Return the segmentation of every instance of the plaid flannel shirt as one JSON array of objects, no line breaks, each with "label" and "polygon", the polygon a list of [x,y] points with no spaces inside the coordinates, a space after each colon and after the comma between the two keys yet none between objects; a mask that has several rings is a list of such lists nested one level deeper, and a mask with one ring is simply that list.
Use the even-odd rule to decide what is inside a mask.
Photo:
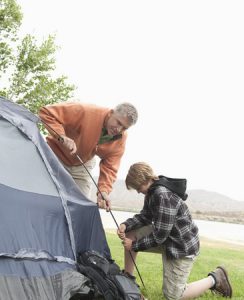
[{"label": "plaid flannel shirt", "polygon": [[184,201],[177,195],[166,188],[162,186],[155,189],[152,193],[145,196],[144,205],[141,212],[123,222],[126,226],[126,232],[151,224],[153,227],[153,232],[138,241],[133,241],[132,246],[132,251],[141,251],[162,245],[166,252],[167,257],[172,258],[179,258],[191,255],[197,255],[199,252],[199,244],[198,229],[193,221],[188,208]]}]

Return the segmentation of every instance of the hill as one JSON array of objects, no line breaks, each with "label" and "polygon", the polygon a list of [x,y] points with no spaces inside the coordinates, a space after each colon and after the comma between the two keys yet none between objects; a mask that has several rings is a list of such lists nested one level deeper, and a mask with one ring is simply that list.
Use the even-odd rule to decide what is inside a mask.
[{"label": "hill", "polygon": [[[222,221],[234,223],[244,224],[244,202],[237,201],[218,193],[199,189],[200,190],[188,190],[188,197],[186,202],[194,218],[201,219],[209,220]],[[115,210],[133,211],[138,212],[143,207],[144,195],[140,194],[133,190],[128,191],[123,180],[117,180],[114,185],[114,188],[110,196],[112,203],[112,208]],[[93,189],[92,197],[95,201],[96,197],[96,188]]]}]

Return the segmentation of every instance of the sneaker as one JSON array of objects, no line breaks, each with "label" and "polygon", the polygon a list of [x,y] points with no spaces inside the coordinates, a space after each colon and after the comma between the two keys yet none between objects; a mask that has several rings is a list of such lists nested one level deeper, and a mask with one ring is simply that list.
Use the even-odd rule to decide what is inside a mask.
[{"label": "sneaker", "polygon": [[211,275],[215,280],[215,284],[211,289],[212,291],[217,293],[225,297],[232,297],[232,289],[231,285],[229,281],[227,272],[224,267],[220,266],[218,266],[215,270],[209,273],[208,276]]},{"label": "sneaker", "polygon": [[126,272],[123,268],[122,273],[122,274],[126,276],[134,281],[136,281],[136,277],[132,275],[128,272]]}]

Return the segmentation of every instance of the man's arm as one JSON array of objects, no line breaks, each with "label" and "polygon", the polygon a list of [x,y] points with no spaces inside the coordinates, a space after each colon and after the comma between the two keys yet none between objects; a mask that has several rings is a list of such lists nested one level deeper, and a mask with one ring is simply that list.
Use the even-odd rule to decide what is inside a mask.
[{"label": "man's arm", "polygon": [[[48,105],[41,108],[39,112],[39,115],[44,125],[51,135],[61,143],[63,144],[63,146],[69,150],[71,155],[75,154],[77,150],[76,144],[75,144],[74,140],[66,136],[65,131],[65,127],[68,126],[75,127],[75,115],[77,111],[77,106],[65,103],[59,103],[52,105]],[[78,109],[81,110],[81,105]]]},{"label": "man's arm", "polygon": [[[113,186],[114,183],[117,177],[117,173],[120,165],[121,157],[124,155],[126,137],[124,137],[122,141],[115,141],[117,142],[111,144],[112,149],[108,148],[106,152],[107,152],[106,155],[102,155],[102,156],[99,167],[100,167],[100,172],[98,182],[98,186],[100,191],[97,194],[97,202],[100,203],[104,203],[99,205],[99,207],[106,208],[107,208],[107,210],[111,209],[111,202],[109,199],[109,195],[112,190]],[[111,145],[106,145],[107,148]],[[105,200],[105,204],[103,200],[103,199],[104,198]],[[100,154],[98,150],[98,156]],[[106,204],[106,207],[103,206]],[[102,196],[101,193],[99,193],[102,192]]]},{"label": "man's arm", "polygon": [[63,117],[64,113],[64,109],[60,106],[54,105],[49,105],[41,108],[39,112],[39,115],[44,125],[49,132],[52,136],[58,139],[60,135],[61,136],[64,135],[65,137],[65,130],[63,126],[64,122]]}]

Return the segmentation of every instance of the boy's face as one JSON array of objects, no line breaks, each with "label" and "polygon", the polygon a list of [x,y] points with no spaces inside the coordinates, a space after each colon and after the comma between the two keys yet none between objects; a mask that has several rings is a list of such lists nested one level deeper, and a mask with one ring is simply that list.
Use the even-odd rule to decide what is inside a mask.
[{"label": "boy's face", "polygon": [[150,180],[146,183],[141,185],[139,189],[137,191],[138,193],[142,193],[142,194],[146,195],[148,190],[152,183],[152,180]]}]

